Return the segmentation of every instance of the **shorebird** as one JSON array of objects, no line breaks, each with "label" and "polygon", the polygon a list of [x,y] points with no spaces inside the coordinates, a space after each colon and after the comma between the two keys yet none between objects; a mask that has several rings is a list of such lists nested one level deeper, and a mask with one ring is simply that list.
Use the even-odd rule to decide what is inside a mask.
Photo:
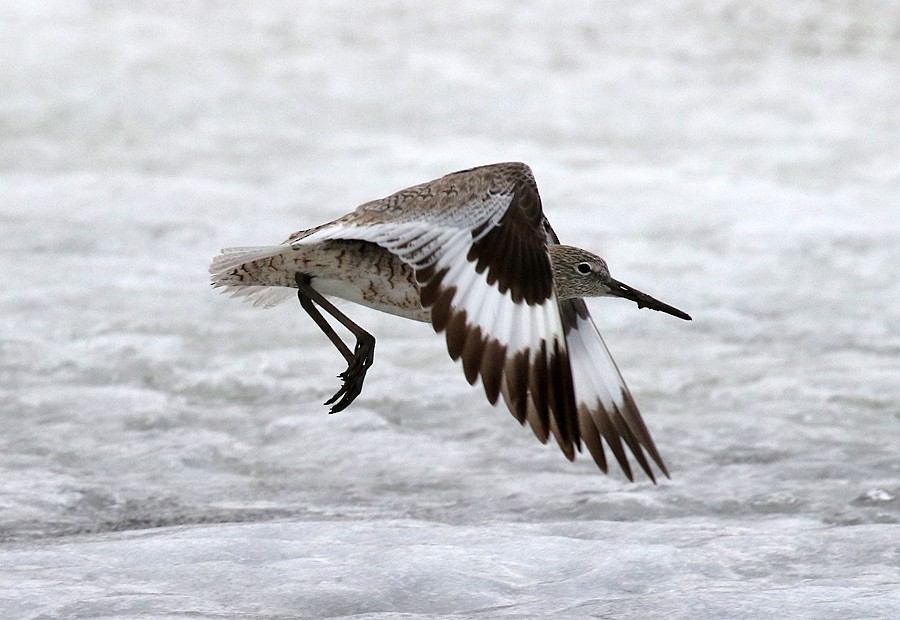
[{"label": "shorebird", "polygon": [[[223,249],[210,266],[212,284],[257,305],[272,306],[296,292],[300,304],[347,361],[340,389],[326,402],[332,413],[345,409],[361,392],[365,376],[374,359],[375,338],[332,305],[331,296],[413,320],[430,322],[436,333],[444,333],[450,357],[460,362],[470,385],[480,378],[489,403],[496,404],[500,398],[522,426],[527,422],[542,444],[552,435],[570,461],[584,444],[602,472],[608,472],[604,441],[629,480],[634,480],[625,445],[650,479],[657,482],[648,455],[664,475],[669,475],[637,407],[582,298],[594,296],[618,296],[688,321],[692,317],[612,278],[605,260],[587,251],[560,243],[544,214],[533,172],[523,163],[500,163],[453,173],[359,206],[356,210],[329,223],[294,233],[280,245]],[[318,309],[322,309],[357,338],[352,352]]]}]

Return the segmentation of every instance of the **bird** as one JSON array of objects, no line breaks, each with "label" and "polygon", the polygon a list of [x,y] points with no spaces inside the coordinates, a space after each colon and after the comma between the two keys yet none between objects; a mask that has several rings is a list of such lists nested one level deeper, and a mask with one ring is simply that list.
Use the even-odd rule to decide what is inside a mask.
[{"label": "bird", "polygon": [[[606,260],[588,251],[561,243],[544,214],[534,174],[524,162],[506,162],[470,168],[403,189],[387,197],[365,203],[336,220],[294,233],[279,245],[226,248],[210,263],[211,285],[258,306],[271,307],[296,293],[299,303],[347,362],[339,390],[327,401],[331,414],[346,409],[361,393],[366,375],[374,360],[375,338],[332,304],[333,297],[409,319],[430,323],[436,333],[444,335],[449,356],[460,363],[470,385],[480,381],[488,401],[495,406],[501,401],[522,426],[528,424],[542,444],[552,436],[565,456],[572,461],[584,445],[600,470],[610,473],[605,444],[630,482],[635,480],[625,447],[655,485],[656,477],[651,461],[664,476],[670,476],[628,388],[588,310],[585,297],[619,297],[687,321],[691,316],[611,277]],[[356,339],[353,351],[340,337],[321,311],[345,327]]]}]

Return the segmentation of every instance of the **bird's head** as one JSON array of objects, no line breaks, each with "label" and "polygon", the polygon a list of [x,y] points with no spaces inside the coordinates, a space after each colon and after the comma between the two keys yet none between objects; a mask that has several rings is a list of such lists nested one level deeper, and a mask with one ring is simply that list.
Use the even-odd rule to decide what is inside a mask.
[{"label": "bird's head", "polygon": [[691,320],[690,316],[682,311],[663,303],[648,295],[612,278],[605,260],[596,255],[576,247],[563,245],[550,245],[549,249],[557,295],[560,300],[575,298],[605,296],[621,297],[636,302],[639,308],[644,307],[667,313],[685,320]]}]

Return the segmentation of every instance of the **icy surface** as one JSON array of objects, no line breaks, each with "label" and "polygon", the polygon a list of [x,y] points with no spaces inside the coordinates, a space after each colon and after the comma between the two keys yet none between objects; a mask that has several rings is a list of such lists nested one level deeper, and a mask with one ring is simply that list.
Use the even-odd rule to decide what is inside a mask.
[{"label": "icy surface", "polygon": [[[441,617],[900,618],[900,15],[894,2],[293,2],[270,0],[255,3],[8,0],[0,5],[0,257],[5,273],[0,318],[0,618],[192,618]],[[673,475],[658,486],[600,474],[586,457],[572,465],[468,386],[429,327],[354,307],[345,308],[380,339],[365,391],[349,410],[330,417],[321,404],[337,387],[342,360],[293,303],[263,312],[217,294],[208,287],[206,266],[220,247],[272,243],[397,189],[463,167],[503,160],[526,160],[536,172],[547,212],[562,240],[600,252],[618,278],[694,315],[690,324],[611,299],[590,304]]]}]

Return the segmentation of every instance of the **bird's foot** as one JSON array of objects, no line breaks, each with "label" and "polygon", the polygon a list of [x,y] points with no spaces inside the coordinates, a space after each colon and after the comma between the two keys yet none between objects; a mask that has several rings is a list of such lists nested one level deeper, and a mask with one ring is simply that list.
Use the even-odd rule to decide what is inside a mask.
[{"label": "bird's foot", "polygon": [[349,362],[348,368],[338,376],[343,382],[341,388],[329,399],[324,403],[332,406],[329,413],[335,413],[343,410],[350,405],[361,392],[367,371],[371,366],[374,360],[375,338],[366,334],[358,339],[353,356]]}]

